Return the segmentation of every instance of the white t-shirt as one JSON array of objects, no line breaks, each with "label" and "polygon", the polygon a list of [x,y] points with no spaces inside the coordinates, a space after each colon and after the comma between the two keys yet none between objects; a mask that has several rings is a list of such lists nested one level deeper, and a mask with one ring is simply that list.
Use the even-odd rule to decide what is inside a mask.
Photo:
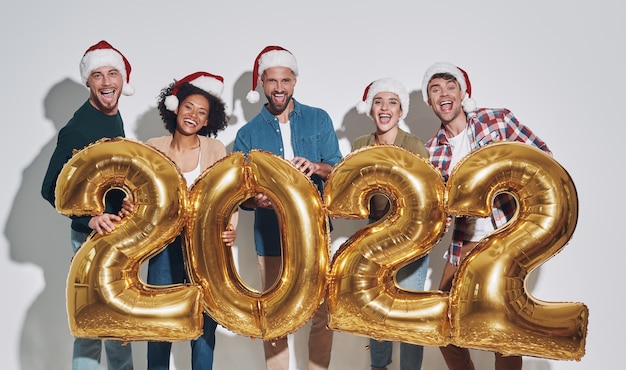
[{"label": "white t-shirt", "polygon": [[[469,218],[468,216],[466,226],[465,235],[464,239],[467,241],[477,242],[495,229],[492,222],[491,217],[481,218]],[[458,135],[452,138],[447,138],[452,148],[452,157],[450,167],[452,169],[457,165],[459,161],[469,154],[471,150],[469,138],[468,127],[467,127]]]},{"label": "white t-shirt", "polygon": [[284,157],[286,160],[290,160],[294,158],[294,153],[293,148],[291,142],[291,135],[290,120],[285,123],[281,123],[279,124],[284,150]]},{"label": "white t-shirt", "polygon": [[201,174],[201,164],[200,166],[201,158],[201,151],[199,150],[198,160],[196,168],[188,172],[183,172],[183,175],[187,183],[188,188],[190,188],[194,182]]}]

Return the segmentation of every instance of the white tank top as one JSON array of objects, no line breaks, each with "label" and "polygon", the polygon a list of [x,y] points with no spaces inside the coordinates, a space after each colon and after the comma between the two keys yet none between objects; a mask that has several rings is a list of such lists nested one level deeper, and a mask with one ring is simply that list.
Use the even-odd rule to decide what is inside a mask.
[{"label": "white tank top", "polygon": [[294,153],[293,148],[291,142],[291,137],[290,120],[285,123],[280,123],[279,125],[281,133],[284,151],[283,155],[285,160],[290,160],[294,158]]},{"label": "white tank top", "polygon": [[194,182],[201,174],[201,163],[200,165],[201,159],[201,149],[199,152],[197,164],[196,168],[188,172],[183,172],[183,175],[187,183],[188,188],[190,188]]},{"label": "white tank top", "polygon": [[[494,230],[495,230],[492,222],[491,217],[481,218],[469,218],[468,216],[466,227],[464,240],[469,241],[476,242],[480,240],[485,236]],[[468,129],[467,127],[458,135],[452,138],[448,138],[448,141],[451,145],[453,154],[451,161],[450,168],[453,169],[463,157],[470,153],[471,149],[470,145]]]}]

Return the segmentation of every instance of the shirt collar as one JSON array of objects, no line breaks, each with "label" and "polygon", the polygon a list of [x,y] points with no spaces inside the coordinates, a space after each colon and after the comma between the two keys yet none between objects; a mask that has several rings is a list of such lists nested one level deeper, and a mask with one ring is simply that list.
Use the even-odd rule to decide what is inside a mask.
[{"label": "shirt collar", "polygon": [[[275,118],[275,117],[267,108],[267,103],[265,103],[261,111],[261,114],[264,119],[267,123],[273,122]],[[294,103],[294,107],[292,111],[290,113],[290,117],[293,115],[301,116],[302,114],[302,107],[300,103],[294,98],[292,96],[292,100]]]}]

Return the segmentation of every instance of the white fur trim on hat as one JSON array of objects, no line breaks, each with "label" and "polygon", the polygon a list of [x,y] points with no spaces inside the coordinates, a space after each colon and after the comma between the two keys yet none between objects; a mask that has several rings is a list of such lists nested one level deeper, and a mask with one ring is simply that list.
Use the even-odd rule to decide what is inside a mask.
[{"label": "white fur trim on hat", "polygon": [[253,104],[259,101],[260,95],[256,90],[260,77],[266,69],[274,67],[285,67],[291,69],[296,76],[298,75],[298,68],[296,59],[291,52],[279,46],[267,46],[256,57],[252,73],[252,87],[246,96],[247,101]]},{"label": "white fur trim on hat", "polygon": [[127,95],[133,95],[135,91],[133,86],[129,84],[130,74],[130,65],[123,55],[104,40],[89,48],[81,60],[79,67],[82,81],[85,85],[92,71],[101,67],[110,66],[116,69],[122,74],[123,78],[122,94]]},{"label": "white fur trim on hat", "polygon": [[448,62],[437,62],[429,67],[425,73],[422,83],[422,93],[425,104],[428,104],[428,85],[433,76],[440,73],[447,73],[455,77],[455,78],[459,84],[464,97],[462,103],[463,110],[468,113],[476,109],[476,103],[471,97],[471,84],[468,75],[460,68]]},{"label": "white fur trim on hat", "polygon": [[356,108],[358,113],[370,115],[372,103],[375,96],[380,92],[388,92],[396,94],[400,101],[402,112],[402,116],[399,118],[403,119],[408,115],[410,99],[408,93],[403,84],[396,80],[391,78],[383,78],[373,82],[366,87],[363,98],[362,100],[358,102]]},{"label": "white fur trim on hat", "polygon": [[193,85],[207,92],[216,97],[220,98],[224,88],[223,82],[215,78],[203,75],[189,82]]},{"label": "white fur trim on hat", "polygon": [[186,76],[180,80],[177,81],[173,84],[171,94],[164,98],[164,104],[167,109],[174,112],[179,106],[179,100],[177,96],[179,88],[183,83],[188,83],[194,86],[219,99],[221,99],[221,95],[223,91],[224,87],[223,77],[221,76],[212,74],[207,72],[199,71]]},{"label": "white fur trim on hat", "polygon": [[266,69],[274,67],[285,67],[291,69],[296,76],[298,75],[298,68],[296,60],[294,56],[289,51],[283,50],[270,50],[262,55],[259,60],[259,64],[258,71],[259,76],[263,74]]}]

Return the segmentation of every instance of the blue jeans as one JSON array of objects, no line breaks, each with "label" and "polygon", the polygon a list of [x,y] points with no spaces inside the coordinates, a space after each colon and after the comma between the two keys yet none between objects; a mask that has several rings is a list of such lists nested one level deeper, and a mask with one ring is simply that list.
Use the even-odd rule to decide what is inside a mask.
[{"label": "blue jeans", "polygon": [[[409,290],[423,290],[427,274],[429,263],[429,254],[420,259],[412,262],[399,270],[396,274],[396,280],[399,287]],[[414,344],[404,343],[400,343],[400,370],[420,370],[423,359],[423,346]],[[384,368],[392,362],[392,352],[393,342],[387,341],[379,341],[374,339],[370,339],[370,351],[371,367],[376,368]]]},{"label": "blue jeans", "polygon": [[[170,285],[176,283],[184,283],[189,281],[186,274],[180,236],[161,252],[149,260],[147,283],[153,285]],[[213,366],[215,343],[215,332],[218,324],[208,315],[204,314],[203,334],[198,339],[190,341],[192,351],[192,357],[191,361],[193,370],[211,370]],[[148,370],[162,370],[169,369],[169,362],[171,350],[171,342],[147,342]]]},{"label": "blue jeans", "polygon": [[[102,347],[102,340],[98,339],[84,338],[74,338],[72,365],[72,370],[100,370],[100,363]],[[132,354],[131,345],[115,340],[105,340],[104,342],[107,359],[108,368],[118,370],[133,370]],[[71,242],[74,253],[79,249],[81,245],[88,237],[89,233],[79,232],[71,229]]]}]

